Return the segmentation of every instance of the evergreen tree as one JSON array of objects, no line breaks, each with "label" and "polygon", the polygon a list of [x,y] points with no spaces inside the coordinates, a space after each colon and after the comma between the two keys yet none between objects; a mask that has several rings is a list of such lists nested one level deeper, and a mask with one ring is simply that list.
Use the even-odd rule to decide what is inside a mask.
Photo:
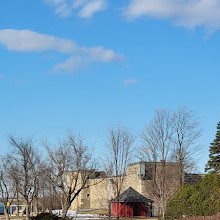
[{"label": "evergreen tree", "polygon": [[220,121],[217,125],[217,130],[216,137],[213,142],[213,143],[210,144],[210,147],[209,152],[210,150],[209,158],[210,158],[206,166],[205,171],[209,170],[213,170],[210,172],[215,173],[216,173],[220,171]]},{"label": "evergreen tree", "polygon": [[182,187],[177,190],[173,196],[168,200],[167,207],[165,215],[165,219],[168,220],[178,219],[182,219],[183,215],[189,216],[208,216],[217,215],[220,211],[220,175],[216,174],[206,174],[202,181],[194,185],[190,185],[186,184]]}]

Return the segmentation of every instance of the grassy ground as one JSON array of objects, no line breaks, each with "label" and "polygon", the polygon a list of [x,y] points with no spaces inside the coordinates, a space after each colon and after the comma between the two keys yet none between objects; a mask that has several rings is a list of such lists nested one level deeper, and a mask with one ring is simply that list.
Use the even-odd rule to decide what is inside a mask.
[{"label": "grassy ground", "polygon": [[[10,216],[10,219],[22,219],[20,220],[25,219],[25,216],[21,216],[17,217],[18,216]],[[0,215],[0,220],[3,219],[1,220],[5,219],[5,216],[4,215]]]},{"label": "grassy ground", "polygon": [[184,220],[220,220],[220,215],[216,215],[218,216],[206,216],[194,217],[184,218]]},{"label": "grassy ground", "polygon": [[[20,217],[16,216],[10,216],[10,219],[25,219],[25,216],[18,216]],[[5,219],[5,216],[4,215],[0,215],[0,219]]]}]

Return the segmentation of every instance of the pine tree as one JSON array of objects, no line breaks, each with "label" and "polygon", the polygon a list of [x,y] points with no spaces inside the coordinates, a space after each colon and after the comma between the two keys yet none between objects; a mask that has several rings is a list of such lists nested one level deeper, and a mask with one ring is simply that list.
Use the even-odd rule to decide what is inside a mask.
[{"label": "pine tree", "polygon": [[217,130],[216,137],[213,142],[214,143],[210,143],[210,147],[209,152],[210,150],[209,158],[210,158],[206,166],[205,171],[209,170],[213,170],[210,172],[215,173],[216,173],[220,171],[220,121],[217,125]]}]

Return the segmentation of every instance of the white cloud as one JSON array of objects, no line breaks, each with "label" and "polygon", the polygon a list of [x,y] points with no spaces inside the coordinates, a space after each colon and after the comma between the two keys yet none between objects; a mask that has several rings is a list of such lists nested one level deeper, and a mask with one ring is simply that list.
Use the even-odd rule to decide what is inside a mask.
[{"label": "white cloud", "polygon": [[0,75],[0,80],[3,79],[3,75]]},{"label": "white cloud", "polygon": [[72,11],[70,7],[68,7],[68,1],[64,0],[45,0],[46,3],[53,7],[55,7],[55,14],[57,14],[62,17],[67,17],[71,15]]},{"label": "white cloud", "polygon": [[175,25],[183,26],[189,28],[194,28],[200,26],[202,26],[212,31],[220,28],[220,0],[131,0],[130,4],[125,8],[124,7],[123,15],[130,19],[136,19],[142,16],[145,16],[153,18],[164,19],[168,19],[172,20]]},{"label": "white cloud", "polygon": [[58,64],[55,66],[55,70],[63,71],[63,70],[68,73],[72,73],[80,68],[82,68],[93,62],[100,62],[107,63],[112,62],[123,61],[124,59],[123,55],[119,54],[116,54],[114,51],[110,50],[105,50],[103,47],[99,46],[101,47],[87,48],[82,48],[82,52],[81,56],[72,56],[62,63]]},{"label": "white cloud", "polygon": [[36,52],[49,51],[53,50],[61,53],[71,55],[66,61],[55,66],[55,70],[64,70],[67,72],[73,72],[78,69],[84,65],[94,62],[104,62],[104,63],[117,61],[121,61],[124,59],[122,54],[118,54],[111,50],[107,50],[101,46],[89,48],[85,47],[81,47],[73,41],[65,39],[55,37],[50,35],[42,34],[28,30],[2,29],[4,30],[0,30],[0,43],[4,46],[9,50],[17,51],[22,52]]},{"label": "white cloud", "polygon": [[68,40],[54,37],[49,35],[37,33],[30,30],[26,30],[6,29],[2,29],[4,30],[0,30],[0,44],[4,45],[8,50],[11,50],[23,52],[37,52],[49,50],[53,50],[58,51],[62,53],[70,54],[78,51],[79,49],[75,42]]},{"label": "white cloud", "polygon": [[93,16],[93,14],[97,13],[97,12],[105,10],[107,6],[106,2],[102,0],[96,0],[92,1],[82,7],[82,8],[79,13],[79,17],[84,18],[89,18]]},{"label": "white cloud", "polygon": [[118,61],[122,61],[124,59],[123,55],[117,54],[113,51],[111,50],[107,50],[103,48],[105,47],[99,46],[98,47],[88,48],[82,48],[82,51],[89,55],[90,56],[92,61],[98,61],[107,62]]},{"label": "white cloud", "polygon": [[87,66],[88,62],[86,60],[79,56],[72,56],[69,58],[64,62],[56,65],[54,69],[58,71],[64,71],[68,73],[72,73],[77,70],[82,66],[83,66],[86,64]]},{"label": "white cloud", "polygon": [[129,78],[131,79],[127,79],[123,81],[123,84],[126,86],[128,86],[132,84],[138,83],[138,80],[133,78]]},{"label": "white cloud", "polygon": [[79,17],[84,18],[89,18],[93,16],[94,14],[104,10],[107,8],[107,0],[43,0],[50,5],[50,6],[55,7],[55,13],[60,16],[63,17],[67,17],[71,15],[75,10]]}]

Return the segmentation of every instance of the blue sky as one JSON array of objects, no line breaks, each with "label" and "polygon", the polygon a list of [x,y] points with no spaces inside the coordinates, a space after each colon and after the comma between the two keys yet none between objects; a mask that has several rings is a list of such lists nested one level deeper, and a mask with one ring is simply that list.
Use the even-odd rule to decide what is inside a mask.
[{"label": "blue sky", "polygon": [[85,140],[94,146],[98,155],[102,152],[105,141],[105,133],[109,126],[123,124],[128,127],[138,136],[146,124],[150,122],[155,109],[166,107],[172,109],[179,105],[185,105],[190,109],[196,111],[201,120],[201,126],[203,133],[200,144],[205,148],[198,159],[199,171],[203,171],[208,158],[209,143],[213,141],[216,131],[216,125],[219,120],[220,106],[219,102],[220,58],[220,0],[184,0],[180,1],[168,0],[42,0],[35,1],[23,0],[8,0],[1,2],[0,13],[0,120],[0,146],[2,153],[8,150],[7,135],[12,132],[24,136],[32,136],[37,141],[47,138],[51,140],[65,136],[67,130],[71,128],[74,133],[81,133]]}]

